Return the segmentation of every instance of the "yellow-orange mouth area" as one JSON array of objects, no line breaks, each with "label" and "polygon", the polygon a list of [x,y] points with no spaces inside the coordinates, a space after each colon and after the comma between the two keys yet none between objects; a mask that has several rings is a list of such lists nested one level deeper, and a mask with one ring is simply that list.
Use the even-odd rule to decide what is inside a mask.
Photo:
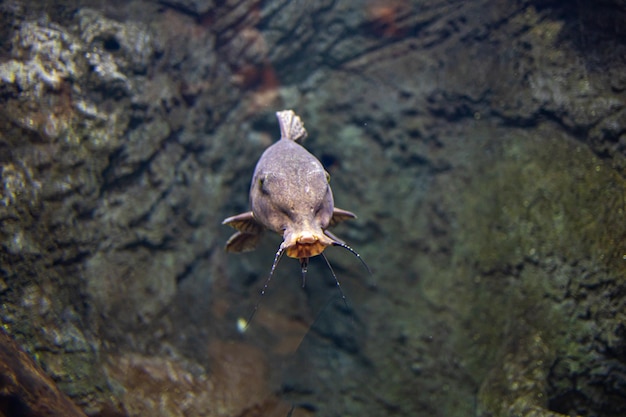
[{"label": "yellow-orange mouth area", "polygon": [[305,243],[297,242],[293,245],[286,248],[286,252],[287,256],[294,258],[307,258],[315,256],[321,254],[325,249],[328,245],[325,244],[318,240],[312,243]]},{"label": "yellow-orange mouth area", "polygon": [[289,232],[285,234],[282,246],[289,257],[300,259],[313,257],[322,253],[326,247],[332,245],[333,240],[328,237],[321,231],[302,230],[294,233]]}]

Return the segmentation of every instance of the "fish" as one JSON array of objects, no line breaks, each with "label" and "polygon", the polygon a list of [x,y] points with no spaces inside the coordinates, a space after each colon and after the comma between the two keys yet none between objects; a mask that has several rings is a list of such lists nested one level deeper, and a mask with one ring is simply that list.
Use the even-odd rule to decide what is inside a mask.
[{"label": "fish", "polygon": [[292,110],[284,110],[276,113],[280,129],[281,138],[266,149],[258,160],[252,177],[249,194],[250,211],[226,218],[221,223],[232,227],[237,231],[228,239],[225,247],[227,252],[236,253],[252,251],[257,247],[264,231],[270,230],[284,237],[275,255],[271,270],[261,293],[264,294],[279,262],[284,254],[300,261],[302,276],[302,284],[304,288],[309,259],[318,255],[322,256],[336,281],[345,303],[345,296],[341,290],[339,282],[328,260],[323,252],[327,247],[336,246],[348,250],[360,260],[370,274],[370,269],[361,256],[353,249],[327,229],[344,221],[357,218],[354,213],[334,206],[334,199],[330,184],[330,176],[320,161],[300,144],[308,135],[301,118]]}]

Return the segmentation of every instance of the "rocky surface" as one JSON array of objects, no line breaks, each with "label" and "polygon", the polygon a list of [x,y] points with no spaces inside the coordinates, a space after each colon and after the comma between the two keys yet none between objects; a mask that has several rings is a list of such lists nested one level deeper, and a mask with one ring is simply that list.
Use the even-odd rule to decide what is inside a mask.
[{"label": "rocky surface", "polygon": [[[233,1],[35,2],[14,0],[0,3],[0,262],[0,317],[3,327],[71,399],[90,416],[420,415],[449,416],[581,415],[615,417],[626,413],[625,243],[626,139],[626,10],[619,0],[564,2],[544,0],[473,1]],[[323,262],[312,262],[305,290],[301,289],[297,262],[284,260],[248,331],[239,334],[235,323],[253,310],[279,240],[270,238],[257,253],[235,257],[221,251],[230,231],[219,226],[223,217],[246,210],[248,182],[258,156],[279,134],[273,113],[285,107],[297,110],[310,133],[305,145],[328,167],[338,206],[356,212],[360,218],[336,232],[362,254],[375,273],[369,277],[353,256],[329,249],[328,254],[351,308],[338,301],[336,285]]]},{"label": "rocky surface", "polygon": [[0,416],[18,416],[41,417],[56,416],[81,417],[85,416],[58,388],[53,381],[4,331],[0,329]]}]

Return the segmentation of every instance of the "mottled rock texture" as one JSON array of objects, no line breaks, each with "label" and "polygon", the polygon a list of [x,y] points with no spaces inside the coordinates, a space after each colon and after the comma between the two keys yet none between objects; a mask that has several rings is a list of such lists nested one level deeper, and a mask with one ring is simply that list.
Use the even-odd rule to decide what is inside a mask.
[{"label": "mottled rock texture", "polygon": [[41,417],[55,416],[82,417],[86,416],[58,389],[55,383],[4,331],[0,329],[0,416],[18,416]]},{"label": "mottled rock texture", "polygon": [[[3,327],[74,402],[89,416],[383,416],[537,416],[576,415],[614,417],[626,415],[626,221],[626,8],[620,0],[560,2],[547,0],[305,1],[8,1],[0,2],[0,317]],[[350,304],[346,310],[324,262],[312,262],[304,290],[297,262],[284,260],[246,333],[236,332],[237,318],[249,317],[280,240],[269,238],[257,253],[228,257],[221,248],[231,231],[219,225],[225,216],[246,210],[249,179],[259,154],[279,136],[274,111],[291,108],[301,115],[310,136],[304,144],[330,171],[337,206],[356,212],[360,219],[341,226],[337,233],[362,254],[375,273],[370,277],[350,254],[329,250],[328,255]]]}]

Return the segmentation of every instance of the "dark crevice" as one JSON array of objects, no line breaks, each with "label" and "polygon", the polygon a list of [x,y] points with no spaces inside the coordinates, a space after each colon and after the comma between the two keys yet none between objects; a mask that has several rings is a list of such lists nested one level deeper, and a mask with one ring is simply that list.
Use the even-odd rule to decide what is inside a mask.
[{"label": "dark crevice", "polygon": [[173,245],[169,245],[173,238],[165,236],[162,242],[156,243],[150,241],[146,239],[142,239],[131,242],[119,247],[120,250],[127,250],[131,251],[139,248],[143,248],[148,249],[151,251],[163,251],[171,249]]},{"label": "dark crevice", "polygon": [[67,258],[60,258],[53,260],[52,266],[68,266],[82,263],[84,260],[92,255],[92,251],[80,251]]},{"label": "dark crevice", "polygon": [[204,251],[199,253],[195,256],[193,260],[186,265],[181,273],[176,276],[176,281],[177,285],[181,284],[185,280],[191,275],[193,271],[200,262],[204,260],[209,259],[213,251],[213,248]]}]

